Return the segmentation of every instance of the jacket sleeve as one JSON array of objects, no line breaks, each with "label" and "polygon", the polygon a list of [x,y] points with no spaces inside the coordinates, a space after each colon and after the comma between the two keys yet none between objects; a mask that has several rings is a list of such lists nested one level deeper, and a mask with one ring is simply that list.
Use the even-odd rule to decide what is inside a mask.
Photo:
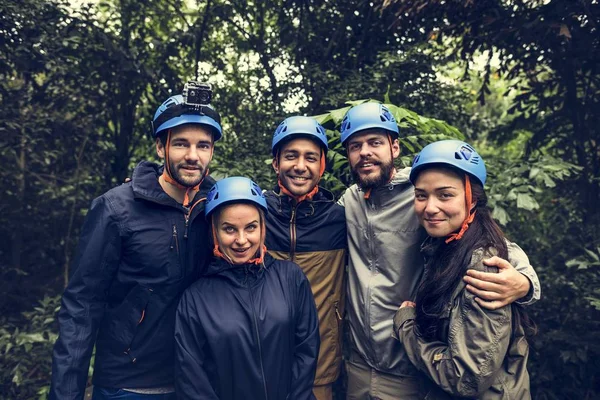
[{"label": "jacket sleeve", "polygon": [[488,310],[481,307],[474,301],[474,296],[464,289],[462,295],[457,300],[455,306],[451,313],[448,342],[427,341],[416,334],[416,325],[414,320],[416,313],[413,307],[399,309],[394,319],[394,330],[413,364],[427,375],[438,387],[454,396],[477,397],[487,390],[492,384],[495,373],[501,368],[510,343],[511,333],[511,305],[495,310]]},{"label": "jacket sleeve", "polygon": [[295,344],[294,363],[292,367],[292,380],[291,391],[288,398],[296,400],[309,399],[314,399],[313,390],[315,376],[320,342],[317,312],[311,289],[307,279],[298,267],[298,271],[302,278],[296,282],[297,294],[297,310],[295,340]]},{"label": "jacket sleeve", "polygon": [[105,195],[94,200],[84,223],[79,243],[77,257],[73,265],[74,273],[63,295],[60,310],[58,314],[59,334],[53,350],[50,399],[83,399],[86,386],[91,355],[94,345],[98,328],[105,309],[107,292],[118,266],[121,253],[121,242],[120,227],[110,201]]},{"label": "jacket sleeve", "polygon": [[181,299],[176,312],[175,333],[175,385],[178,399],[218,399],[204,368],[204,361],[205,357],[204,348],[206,337],[202,328],[200,317],[194,304],[192,291],[187,290]]},{"label": "jacket sleeve", "polygon": [[528,258],[524,251],[515,243],[507,241],[508,253],[509,257],[508,261],[522,274],[529,279],[531,286],[529,293],[524,297],[516,301],[518,303],[524,305],[529,305],[534,303],[541,298],[541,286],[537,275],[533,267],[531,266]]},{"label": "jacket sleeve", "polygon": [[[512,333],[512,311],[511,304],[493,311],[482,307],[474,300],[475,296],[465,289],[465,285],[462,281],[455,290],[449,317],[448,335],[446,341],[428,341],[417,335],[415,320],[416,312],[411,306],[399,309],[394,318],[394,332],[402,343],[411,362],[428,376],[438,387],[454,396],[477,397],[487,390],[492,384],[496,372],[501,368],[510,344]],[[493,267],[485,267],[482,260],[491,255],[480,250],[474,252],[469,268],[489,272],[498,270]]]}]

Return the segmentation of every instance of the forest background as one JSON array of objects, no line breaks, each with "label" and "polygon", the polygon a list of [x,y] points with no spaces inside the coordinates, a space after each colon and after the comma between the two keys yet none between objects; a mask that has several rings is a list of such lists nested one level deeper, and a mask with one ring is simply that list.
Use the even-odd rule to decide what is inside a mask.
[{"label": "forest background", "polygon": [[339,143],[339,122],[350,103],[370,99],[390,103],[401,128],[401,162],[406,165],[425,143],[448,137],[466,138],[483,154],[490,171],[488,190],[495,216],[509,237],[525,248],[542,281],[543,299],[529,309],[540,329],[533,341],[529,366],[534,399],[592,399],[600,397],[600,231],[600,7],[597,0],[144,0],[105,0],[91,4],[61,0],[0,0],[0,238],[0,399],[44,399],[48,390],[52,347],[57,331],[55,316],[77,244],[79,229],[92,199],[123,181],[141,159],[156,159],[153,143],[147,138],[155,107],[170,95],[180,93],[184,82],[197,76],[214,86],[213,104],[223,117],[224,137],[217,145],[211,167],[212,176],[247,175],[268,189],[275,179],[270,163],[270,138],[278,123],[291,114],[315,115],[327,127],[332,147],[323,184],[338,194],[351,182],[344,152]]}]

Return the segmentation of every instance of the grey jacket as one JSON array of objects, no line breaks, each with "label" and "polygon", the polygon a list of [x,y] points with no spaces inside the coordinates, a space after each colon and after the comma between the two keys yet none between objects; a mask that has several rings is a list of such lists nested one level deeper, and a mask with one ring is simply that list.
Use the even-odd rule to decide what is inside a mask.
[{"label": "grey jacket", "polygon": [[[442,317],[443,329],[437,340],[425,340],[416,334],[415,309],[411,307],[399,309],[394,319],[394,334],[403,345],[411,362],[428,377],[423,395],[425,399],[451,399],[457,397],[466,397],[490,400],[509,399],[531,399],[528,372],[526,368],[529,350],[523,327],[519,325],[513,326],[515,321],[511,304],[496,310],[483,309],[474,299],[474,295],[465,290],[465,284],[461,279],[446,307],[446,314]],[[485,266],[482,260],[493,255],[480,249],[473,253],[469,268],[487,272],[497,272],[497,268]]]},{"label": "grey jacket", "polygon": [[[416,376],[417,372],[400,343],[392,338],[392,321],[395,313],[402,301],[413,299],[423,271],[423,262],[419,248],[427,234],[421,227],[413,208],[414,188],[408,179],[410,168],[405,168],[398,171],[390,183],[372,190],[369,200],[364,198],[364,194],[355,184],[346,190],[339,203],[345,207],[348,239],[348,254],[347,317],[352,348],[373,368],[379,371],[400,376]],[[538,279],[525,254],[516,244],[509,244],[509,261],[515,268],[528,277],[532,285],[532,295],[522,304],[528,304],[538,300],[541,292]]]}]

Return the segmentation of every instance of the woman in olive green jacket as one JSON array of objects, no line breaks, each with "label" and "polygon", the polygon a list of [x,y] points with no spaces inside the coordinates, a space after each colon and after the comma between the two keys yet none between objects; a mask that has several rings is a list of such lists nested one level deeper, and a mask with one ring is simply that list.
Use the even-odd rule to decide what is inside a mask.
[{"label": "woman in olive green jacket", "polygon": [[486,170],[482,159],[470,145],[455,139],[430,144],[415,158],[410,178],[415,186],[415,210],[429,237],[422,246],[422,253],[425,259],[425,271],[414,301],[403,302],[394,319],[394,335],[403,345],[411,362],[426,376],[423,399],[444,399],[458,397],[486,399],[531,399],[527,369],[528,347],[525,332],[531,325],[517,303],[492,310],[480,306],[476,297],[466,290],[462,278],[468,268],[487,272],[497,272],[497,269],[485,266],[482,260],[495,255],[507,258],[507,243],[502,232],[491,216],[483,187],[486,177]]}]

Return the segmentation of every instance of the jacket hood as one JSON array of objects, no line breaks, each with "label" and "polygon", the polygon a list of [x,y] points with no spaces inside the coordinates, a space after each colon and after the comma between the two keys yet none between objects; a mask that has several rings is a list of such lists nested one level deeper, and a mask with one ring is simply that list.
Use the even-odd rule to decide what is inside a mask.
[{"label": "jacket hood", "polygon": [[396,173],[392,179],[390,183],[392,185],[404,184],[408,182],[410,182],[409,177],[411,169],[410,167],[404,167],[406,168],[398,169]]}]

